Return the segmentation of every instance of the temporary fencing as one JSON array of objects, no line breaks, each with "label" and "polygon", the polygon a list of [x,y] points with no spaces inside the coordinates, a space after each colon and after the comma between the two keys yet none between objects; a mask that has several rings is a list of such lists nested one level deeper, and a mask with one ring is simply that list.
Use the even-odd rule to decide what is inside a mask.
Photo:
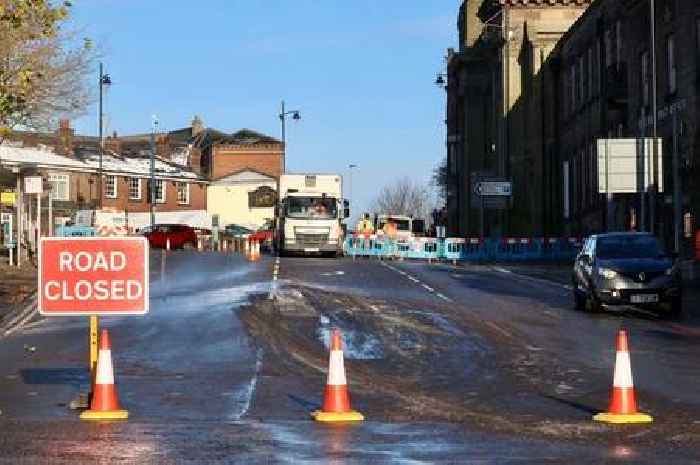
[{"label": "temporary fencing", "polygon": [[364,257],[430,260],[445,260],[455,262],[501,262],[542,261],[572,261],[581,248],[581,238],[537,238],[515,237],[491,238],[447,238],[443,239],[419,237],[418,238],[393,240],[381,235],[350,235],[346,240],[344,246],[345,254],[352,257]]}]

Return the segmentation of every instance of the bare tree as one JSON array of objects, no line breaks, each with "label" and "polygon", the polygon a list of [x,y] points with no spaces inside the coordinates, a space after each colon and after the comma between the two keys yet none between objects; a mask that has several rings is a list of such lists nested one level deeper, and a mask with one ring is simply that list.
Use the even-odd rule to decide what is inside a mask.
[{"label": "bare tree", "polygon": [[93,51],[89,40],[78,41],[75,34],[65,28],[69,13],[70,1],[58,4],[49,0],[0,0],[0,136],[6,135],[15,127],[43,129],[53,126],[59,117],[74,117],[84,111],[90,100],[87,79],[93,60]]},{"label": "bare tree", "polygon": [[439,163],[435,166],[431,180],[433,186],[436,188],[438,197],[445,204],[447,200],[447,191],[449,180],[449,173],[447,165],[447,158],[445,157],[439,161]]},{"label": "bare tree", "polygon": [[417,218],[428,219],[432,210],[435,206],[435,200],[430,188],[422,185],[407,178],[401,178],[393,183],[385,186],[381,189],[373,204],[373,209],[376,213],[387,214],[411,216]]}]

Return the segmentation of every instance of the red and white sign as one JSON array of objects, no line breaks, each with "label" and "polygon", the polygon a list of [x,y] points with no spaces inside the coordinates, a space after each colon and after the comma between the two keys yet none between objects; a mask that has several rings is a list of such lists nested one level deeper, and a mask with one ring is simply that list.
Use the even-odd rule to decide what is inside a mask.
[{"label": "red and white sign", "polygon": [[38,308],[40,313],[47,316],[60,315],[68,316],[89,315],[141,315],[148,312],[149,294],[148,241],[142,237],[102,237],[78,237],[64,238],[47,237],[41,238],[39,251]]}]

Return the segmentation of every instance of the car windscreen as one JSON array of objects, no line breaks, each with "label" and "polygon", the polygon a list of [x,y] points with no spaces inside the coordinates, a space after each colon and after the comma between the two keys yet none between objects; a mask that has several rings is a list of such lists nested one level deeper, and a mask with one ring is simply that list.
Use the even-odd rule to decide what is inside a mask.
[{"label": "car windscreen", "polygon": [[603,259],[651,258],[657,258],[663,256],[664,252],[657,239],[651,236],[621,235],[620,236],[600,237],[597,239],[596,250],[596,257]]},{"label": "car windscreen", "polygon": [[287,216],[291,218],[316,219],[332,219],[337,218],[337,203],[335,198],[329,197],[322,198],[320,197],[289,197],[287,201]]}]

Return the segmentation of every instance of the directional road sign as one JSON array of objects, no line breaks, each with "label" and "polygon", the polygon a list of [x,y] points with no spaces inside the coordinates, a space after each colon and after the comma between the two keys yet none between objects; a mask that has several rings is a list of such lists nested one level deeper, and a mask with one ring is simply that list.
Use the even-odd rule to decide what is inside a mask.
[{"label": "directional road sign", "polygon": [[495,182],[483,181],[476,184],[474,191],[476,195],[483,196],[512,196],[512,186],[511,182]]},{"label": "directional road sign", "polygon": [[147,313],[149,301],[148,243],[144,237],[79,237],[63,238],[47,237],[41,239],[39,248],[38,307],[40,314],[49,316],[60,315],[68,316],[91,315],[141,315]]}]

